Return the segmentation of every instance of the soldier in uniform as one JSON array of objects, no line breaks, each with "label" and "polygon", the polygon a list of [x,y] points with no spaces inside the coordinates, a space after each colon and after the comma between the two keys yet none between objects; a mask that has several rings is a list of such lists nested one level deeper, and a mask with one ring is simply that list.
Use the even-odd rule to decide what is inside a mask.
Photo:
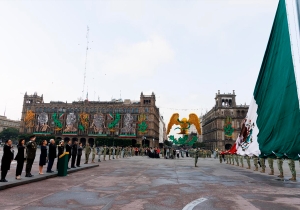
[{"label": "soldier in uniform", "polygon": [[103,152],[103,148],[104,147],[100,146],[98,156],[98,162],[101,162],[101,155]]},{"label": "soldier in uniform", "polygon": [[239,158],[237,153],[234,154],[234,155],[237,167],[238,165],[239,167]]},{"label": "soldier in uniform", "polygon": [[255,167],[254,171],[258,171],[258,157],[254,155],[253,158],[254,165]]},{"label": "soldier in uniform", "polygon": [[111,160],[111,157],[110,159],[112,152],[112,147],[109,147],[109,152],[108,150],[109,154],[109,160]]},{"label": "soldier in uniform", "polygon": [[119,153],[119,147],[117,146],[115,150],[116,152],[116,159],[118,159]]},{"label": "soldier in uniform", "polygon": [[216,151],[218,155],[218,153],[219,153],[218,157],[219,155],[219,160],[221,164],[222,162],[222,154],[221,156],[222,152],[223,151],[218,151],[220,152]]},{"label": "soldier in uniform", "polygon": [[104,146],[103,151],[103,160],[106,161],[107,148],[105,144]]},{"label": "soldier in uniform", "polygon": [[115,152],[116,150],[114,146],[112,148],[112,155],[114,160],[115,158],[114,155],[115,157]]},{"label": "soldier in uniform", "polygon": [[242,169],[244,166],[244,161],[243,163],[244,156],[240,155],[239,156]]},{"label": "soldier in uniform", "polygon": [[274,175],[274,171],[273,162],[273,158],[272,157],[268,157],[267,160],[268,160],[268,164],[271,170],[272,171],[268,174],[270,175]]},{"label": "soldier in uniform", "polygon": [[61,140],[59,145],[58,146],[58,154],[57,167],[57,171],[58,169],[60,160],[59,156],[63,154],[64,152],[64,140]]},{"label": "soldier in uniform", "polygon": [[34,135],[30,136],[30,140],[27,144],[26,146],[27,154],[26,172],[25,178],[26,177],[32,177],[33,175],[31,173],[32,165],[34,161],[36,154],[37,146],[35,141],[36,137],[37,136]]},{"label": "soldier in uniform", "polygon": [[195,159],[195,167],[199,167],[197,165],[199,154],[199,148],[196,149],[198,150],[196,150],[194,155]]},{"label": "soldier in uniform", "polygon": [[251,169],[250,158],[248,155],[246,155],[246,159],[248,167],[245,169]]},{"label": "soldier in uniform", "polygon": [[94,144],[91,150],[92,152],[92,163],[96,163],[95,162],[94,159],[95,161],[96,151],[95,144]]},{"label": "soldier in uniform", "polygon": [[89,143],[86,143],[85,150],[85,163],[83,164],[88,164],[89,158],[89,156],[91,152],[91,146],[90,148]]},{"label": "soldier in uniform", "polygon": [[265,161],[265,157],[261,157],[260,159],[262,170],[259,172],[264,173],[265,173],[265,167],[266,169]]},{"label": "soldier in uniform", "polygon": [[283,171],[283,166],[282,168],[283,162],[283,158],[281,158],[277,157],[277,164],[280,174],[278,177],[280,178],[284,178]]},{"label": "soldier in uniform", "polygon": [[296,174],[295,165],[295,161],[292,159],[288,159],[288,163],[292,176],[293,177],[288,180],[295,181],[296,181]]}]

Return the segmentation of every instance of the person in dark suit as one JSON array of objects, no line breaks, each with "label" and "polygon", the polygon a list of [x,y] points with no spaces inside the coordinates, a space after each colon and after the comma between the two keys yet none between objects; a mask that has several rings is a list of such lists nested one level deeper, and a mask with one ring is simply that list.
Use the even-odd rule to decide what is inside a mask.
[{"label": "person in dark suit", "polygon": [[58,155],[57,166],[57,170],[58,170],[60,158],[58,157],[64,153],[64,142],[65,141],[61,140],[59,145],[58,148]]},{"label": "person in dark suit", "polygon": [[74,140],[74,144],[72,146],[72,157],[71,164],[71,168],[76,168],[75,165],[76,158],[77,154],[77,143],[79,142],[75,141]]},{"label": "person in dark suit", "polygon": [[[66,153],[67,151],[69,153],[68,158],[68,164],[71,157],[71,151],[72,149],[71,140],[69,140],[66,146]],[[68,169],[70,169],[69,166]]]},{"label": "person in dark suit", "polygon": [[18,152],[15,158],[16,162],[17,160],[16,175],[16,179],[19,180],[21,179],[21,174],[23,169],[24,163],[26,159],[25,156],[26,158],[25,149],[25,139],[20,139],[18,145]]},{"label": "person in dark suit", "polygon": [[43,173],[43,166],[46,165],[47,159],[47,141],[45,140],[42,141],[41,150],[39,164],[39,174],[42,175]]},{"label": "person in dark suit", "polygon": [[45,172],[49,173],[53,173],[55,171],[52,171],[52,169],[54,161],[57,156],[56,157],[57,152],[57,148],[55,142],[55,140],[54,139],[50,139],[50,142],[48,150],[48,162],[47,171]]},{"label": "person in dark suit", "polygon": [[36,137],[37,136],[33,135],[31,137],[30,135],[30,140],[27,144],[26,146],[27,154],[26,161],[27,159],[26,168],[26,173],[25,177],[32,177],[33,175],[31,173],[32,165],[34,161],[36,154],[37,146],[35,141]]},{"label": "person in dark suit", "polygon": [[79,143],[79,145],[77,155],[77,159],[76,166],[79,167],[80,167],[80,163],[82,154],[83,146],[82,148],[82,143]]},{"label": "person in dark suit", "polygon": [[7,140],[3,148],[3,156],[1,162],[1,178],[0,182],[7,182],[6,177],[8,170],[10,170],[10,166],[13,159],[13,152],[11,151],[12,147],[12,142],[11,140]]}]

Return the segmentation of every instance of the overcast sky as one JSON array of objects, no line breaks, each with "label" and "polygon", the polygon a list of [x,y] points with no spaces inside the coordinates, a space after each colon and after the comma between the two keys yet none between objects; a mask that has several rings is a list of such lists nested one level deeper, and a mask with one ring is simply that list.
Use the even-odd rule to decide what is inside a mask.
[{"label": "overcast sky", "polygon": [[[36,92],[44,95],[44,101],[57,100],[71,102],[89,93],[89,100],[98,100],[105,101],[121,97],[127,99],[139,100],[140,93],[150,94],[153,90],[157,97],[157,104],[167,124],[172,113],[177,112],[184,118],[192,111],[199,115],[211,109],[214,104],[215,93],[219,90],[227,93],[236,90],[238,104],[249,104],[266,47],[276,10],[278,0],[171,0],[125,1],[15,1],[1,0],[0,5],[0,115],[3,115],[6,106],[6,117],[20,120],[24,93],[32,94]],[[86,56],[86,42],[87,24],[90,29],[84,94],[82,94]]]}]

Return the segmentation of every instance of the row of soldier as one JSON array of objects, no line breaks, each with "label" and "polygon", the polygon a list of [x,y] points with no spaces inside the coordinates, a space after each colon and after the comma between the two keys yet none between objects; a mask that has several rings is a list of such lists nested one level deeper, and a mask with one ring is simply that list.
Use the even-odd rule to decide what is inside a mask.
[{"label": "row of soldier", "polygon": [[221,151],[219,153],[219,159],[221,164],[224,160],[224,163],[226,160],[226,164],[236,165],[242,167],[244,167],[244,159],[246,159],[247,165],[248,167],[245,169],[251,169],[251,164],[250,159],[253,159],[254,167],[254,171],[258,171],[258,164],[262,168],[260,172],[265,174],[266,164],[266,159],[267,159],[269,167],[271,171],[270,171],[269,175],[274,175],[274,160],[278,161],[277,162],[277,166],[280,174],[277,176],[280,178],[284,178],[283,165],[284,160],[288,161],[289,168],[291,172],[292,177],[288,180],[295,181],[296,181],[296,176],[295,161],[291,159],[278,157],[274,158],[270,157],[266,158],[259,157],[254,155],[252,157],[248,156],[244,156],[236,154],[229,154],[225,152]]}]

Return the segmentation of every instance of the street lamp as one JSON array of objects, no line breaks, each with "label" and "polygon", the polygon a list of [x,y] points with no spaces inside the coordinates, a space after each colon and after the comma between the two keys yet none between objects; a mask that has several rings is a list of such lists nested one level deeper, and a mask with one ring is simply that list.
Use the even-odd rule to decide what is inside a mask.
[{"label": "street lamp", "polygon": [[153,139],[153,148],[154,146],[154,137]]}]

